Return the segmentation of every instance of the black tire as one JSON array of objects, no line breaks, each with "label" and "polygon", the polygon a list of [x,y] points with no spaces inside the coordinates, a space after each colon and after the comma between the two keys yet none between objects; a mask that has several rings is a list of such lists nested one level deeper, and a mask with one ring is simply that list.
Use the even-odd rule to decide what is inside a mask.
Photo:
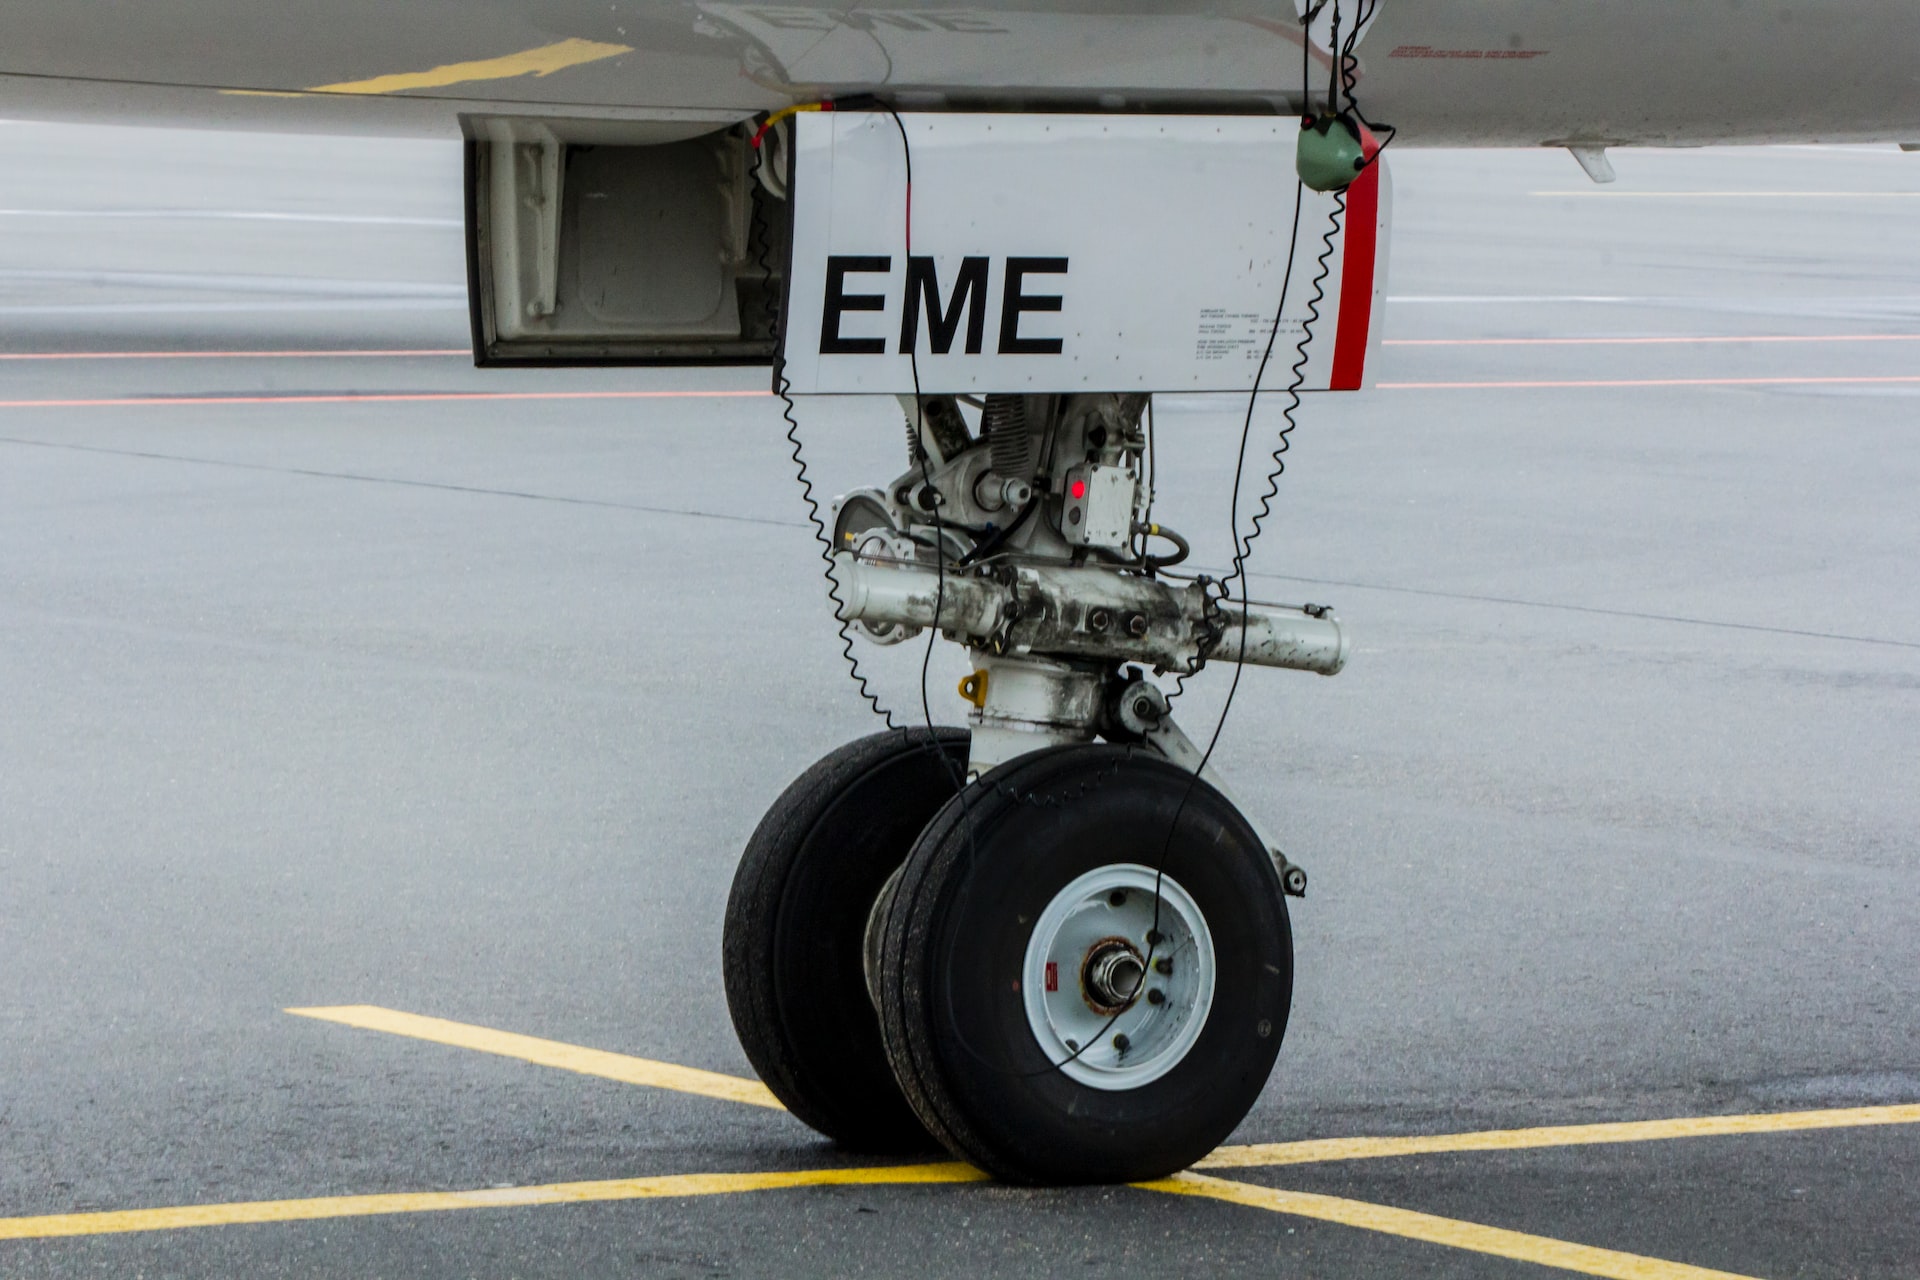
[{"label": "black tire", "polygon": [[[920,1119],[955,1155],[1006,1181],[1048,1184],[1134,1181],[1165,1176],[1205,1156],[1234,1130],[1262,1091],[1283,1038],[1291,998],[1292,946],[1281,882],[1269,855],[1250,825],[1214,788],[1139,748],[1091,745],[1044,750],[1002,765],[944,806],[915,843],[886,917],[880,980],[882,1031],[895,1074]],[[1136,1088],[1094,1088],[1068,1077],[1037,1040],[1019,989],[1029,939],[1048,904],[1076,878],[1121,864],[1163,869],[1204,913],[1216,961],[1214,993],[1196,1040],[1165,1074]]]},{"label": "black tire", "polygon": [[925,1151],[935,1147],[901,1095],[887,1060],[864,975],[864,939],[870,910],[886,881],[901,866],[917,835],[964,777],[970,735],[963,729],[886,731],[848,744],[815,763],[782,793],[753,832],[736,873],[724,921],[723,976],[732,1021],[749,1061],[773,1093],[800,1120],[850,1150],[881,1153]]}]

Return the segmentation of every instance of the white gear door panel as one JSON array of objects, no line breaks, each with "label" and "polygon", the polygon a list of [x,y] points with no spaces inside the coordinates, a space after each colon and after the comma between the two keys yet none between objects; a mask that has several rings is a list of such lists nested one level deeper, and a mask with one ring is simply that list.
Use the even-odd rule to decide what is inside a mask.
[{"label": "white gear door panel", "polygon": [[1305,390],[1362,387],[1378,338],[1390,198],[1384,167],[1376,161],[1347,189],[1343,214],[1335,198],[1299,188],[1293,164],[1299,124],[1293,117],[963,114],[820,111],[798,116],[794,153],[792,250],[783,329],[784,371],[795,393],[901,393],[922,392],[1245,391],[1252,387],[1281,296],[1297,193],[1301,212],[1278,338],[1262,387],[1285,388],[1310,308],[1317,313],[1306,349]]}]

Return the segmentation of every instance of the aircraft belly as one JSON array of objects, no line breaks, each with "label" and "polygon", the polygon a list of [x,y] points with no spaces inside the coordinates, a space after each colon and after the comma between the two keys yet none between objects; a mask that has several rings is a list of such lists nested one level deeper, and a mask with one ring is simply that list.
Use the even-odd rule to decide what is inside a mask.
[{"label": "aircraft belly", "polygon": [[[7,116],[451,135],[460,111],[722,120],[791,101],[870,90],[973,107],[1024,102],[1294,106],[1299,100],[1302,54],[1291,6],[1268,4],[1047,4],[1040,0],[995,0],[937,8],[628,0],[412,0],[407,4],[345,0],[297,6],[248,0],[150,0],[104,21],[90,5],[14,0],[0,19],[0,108]],[[1400,126],[1404,145],[1533,145],[1571,140],[1650,145],[1779,140],[1911,140],[1920,100],[1906,52],[1920,46],[1920,9],[1901,0],[1848,0],[1780,10],[1633,0],[1586,6],[1557,0],[1385,0],[1360,49],[1362,96],[1372,115]],[[1324,87],[1328,59],[1308,57],[1310,83]]]},{"label": "aircraft belly", "polygon": [[1912,75],[1910,53],[1920,46],[1920,8],[1897,0],[1855,0],[1811,6],[1674,4],[1651,0],[1575,5],[1546,0],[1539,3],[1385,4],[1363,47],[1369,74],[1362,95],[1372,116],[1409,127],[1407,141],[1437,145],[1522,145],[1589,140],[1645,145],[1698,145],[1720,142],[1909,140],[1920,117],[1920,82]]}]

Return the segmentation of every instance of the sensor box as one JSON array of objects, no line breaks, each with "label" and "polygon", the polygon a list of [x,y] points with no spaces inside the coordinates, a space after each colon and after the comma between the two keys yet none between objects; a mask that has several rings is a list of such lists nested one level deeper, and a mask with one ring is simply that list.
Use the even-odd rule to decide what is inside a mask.
[{"label": "sensor box", "polygon": [[1118,548],[1127,546],[1131,539],[1137,484],[1133,473],[1122,467],[1085,465],[1072,468],[1066,473],[1060,529],[1063,537],[1073,545]]}]

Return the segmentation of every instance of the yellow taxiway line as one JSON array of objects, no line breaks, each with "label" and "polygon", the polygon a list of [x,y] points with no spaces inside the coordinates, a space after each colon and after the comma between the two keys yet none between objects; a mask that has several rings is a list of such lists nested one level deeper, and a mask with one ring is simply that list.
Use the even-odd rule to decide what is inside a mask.
[{"label": "yellow taxiway line", "polygon": [[286,1009],[291,1014],[497,1055],[586,1075],[784,1111],[784,1107],[759,1081],[373,1006],[359,1005]]},{"label": "yellow taxiway line", "polygon": [[940,1163],[886,1167],[755,1173],[690,1174],[471,1190],[343,1196],[52,1215],[0,1219],[0,1239],[31,1239],[472,1209],[535,1206],[656,1198],[690,1197],[819,1186],[961,1183],[983,1181],[986,1175],[962,1163]]},{"label": "yellow taxiway line", "polygon": [[[943,1184],[982,1182],[986,1175],[962,1163],[937,1163],[785,1172],[688,1174],[470,1190],[344,1196],[0,1218],[0,1241],[457,1210],[716,1195],[817,1186]],[[1455,1152],[1511,1150],[1920,1123],[1920,1104],[1777,1113],[1698,1117],[1402,1137],[1359,1137],[1221,1147],[1195,1167],[1209,1169],[1266,1167]],[[1346,1198],[1266,1187],[1191,1172],[1135,1186],[1155,1192],[1212,1199],[1615,1280],[1745,1280],[1729,1273]],[[372,1006],[289,1008],[291,1014],[508,1057],[582,1074],[778,1109],[779,1102],[758,1081]]]},{"label": "yellow taxiway line", "polygon": [[1690,1117],[1668,1119],[1400,1137],[1360,1137],[1221,1147],[1193,1167],[1202,1169],[1265,1167],[1438,1153],[1511,1150],[1597,1144],[1634,1143],[1673,1139],[1920,1123],[1920,1105],[1912,1104],[1793,1112]]},{"label": "yellow taxiway line", "polygon": [[[963,1163],[784,1172],[676,1175],[473,1190],[311,1198],[0,1219],[0,1239],[37,1239],[445,1211],[690,1197],[824,1186],[884,1186],[978,1183],[986,1176]],[[1139,1189],[1218,1200],[1616,1280],[1748,1280],[1726,1273],[1344,1198],[1267,1188],[1193,1173],[1136,1185]]]},{"label": "yellow taxiway line", "polygon": [[1271,1188],[1189,1173],[1137,1186],[1172,1194],[1207,1198],[1407,1238],[1613,1280],[1749,1280],[1735,1274],[1339,1197]]}]

